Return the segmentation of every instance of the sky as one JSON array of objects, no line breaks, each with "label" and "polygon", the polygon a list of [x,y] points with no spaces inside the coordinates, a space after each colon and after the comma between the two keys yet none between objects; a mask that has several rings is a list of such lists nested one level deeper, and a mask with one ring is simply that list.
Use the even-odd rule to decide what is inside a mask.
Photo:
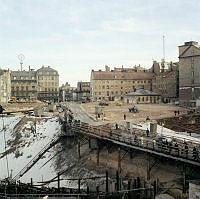
[{"label": "sky", "polygon": [[152,60],[160,61],[163,57],[163,35],[165,35],[165,57],[166,61],[178,61],[178,46],[184,44],[184,42],[192,40],[200,42],[200,27],[199,23],[200,15],[200,0],[0,0],[0,67],[4,69],[19,70],[20,66],[18,58],[18,54],[24,54],[25,58],[23,66],[23,70],[28,70],[29,64],[32,68],[39,69],[42,65],[50,66],[58,71],[60,76],[60,85],[68,81],[72,86],[76,86],[77,81],[89,81],[92,68],[95,70],[104,69],[106,64],[112,68],[117,67],[131,67],[135,65],[139,65],[149,68],[152,66]]}]

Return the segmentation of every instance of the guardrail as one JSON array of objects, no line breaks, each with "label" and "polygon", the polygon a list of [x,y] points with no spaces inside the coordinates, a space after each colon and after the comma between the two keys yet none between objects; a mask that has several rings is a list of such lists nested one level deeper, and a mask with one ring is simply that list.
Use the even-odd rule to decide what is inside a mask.
[{"label": "guardrail", "polygon": [[139,136],[135,134],[128,131],[123,130],[123,133],[120,133],[120,130],[115,130],[111,128],[108,128],[93,126],[76,120],[71,123],[67,125],[68,130],[73,132],[76,133],[80,133],[101,139],[116,143],[117,144],[122,145],[151,153],[157,154],[158,155],[167,157],[189,163],[195,165],[200,166],[199,150],[194,143],[194,145],[188,145],[185,143],[172,143],[174,142],[165,143],[159,142],[154,139],[150,137]]}]

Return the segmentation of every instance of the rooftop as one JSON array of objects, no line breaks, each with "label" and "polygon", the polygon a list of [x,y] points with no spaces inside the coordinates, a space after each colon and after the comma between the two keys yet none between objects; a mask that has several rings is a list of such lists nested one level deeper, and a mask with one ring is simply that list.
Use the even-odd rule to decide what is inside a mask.
[{"label": "rooftop", "polygon": [[159,94],[153,92],[148,90],[140,89],[138,89],[134,92],[129,93],[125,96],[159,96]]},{"label": "rooftop", "polygon": [[102,71],[92,71],[92,79],[95,80],[116,80],[114,79],[119,80],[138,80],[142,79],[140,80],[152,79],[153,75],[153,73],[147,72],[118,72]]}]

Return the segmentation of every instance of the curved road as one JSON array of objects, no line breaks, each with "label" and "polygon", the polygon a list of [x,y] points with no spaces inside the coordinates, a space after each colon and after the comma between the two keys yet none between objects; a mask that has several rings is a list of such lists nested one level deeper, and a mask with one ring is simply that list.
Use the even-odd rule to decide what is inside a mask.
[{"label": "curved road", "polygon": [[71,110],[72,111],[75,118],[83,122],[96,126],[101,125],[106,123],[103,121],[95,121],[89,117],[88,113],[82,108],[80,104],[72,103],[71,103],[68,105]]}]

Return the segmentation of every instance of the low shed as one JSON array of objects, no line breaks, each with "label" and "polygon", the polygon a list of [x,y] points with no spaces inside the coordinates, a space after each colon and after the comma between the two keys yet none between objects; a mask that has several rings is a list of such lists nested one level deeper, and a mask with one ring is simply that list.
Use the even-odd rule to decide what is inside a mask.
[{"label": "low shed", "polygon": [[159,103],[161,98],[162,97],[158,94],[148,90],[141,89],[137,89],[136,91],[129,93],[124,96],[124,102],[130,104],[136,104],[134,103],[141,104],[152,104]]}]

